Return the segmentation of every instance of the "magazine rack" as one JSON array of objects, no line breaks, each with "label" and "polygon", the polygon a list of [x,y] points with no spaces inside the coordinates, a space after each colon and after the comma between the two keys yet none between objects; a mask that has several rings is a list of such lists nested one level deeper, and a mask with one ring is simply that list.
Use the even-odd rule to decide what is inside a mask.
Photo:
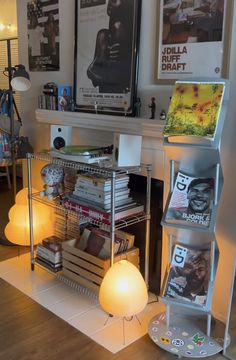
[{"label": "magazine rack", "polygon": [[[200,358],[213,355],[222,351],[222,344],[211,338],[211,323],[212,317],[211,313],[214,282],[219,255],[215,230],[217,215],[217,211],[223,185],[223,175],[221,165],[221,156],[220,151],[221,135],[226,114],[227,103],[229,96],[229,86],[226,80],[192,79],[183,82],[189,84],[207,84],[224,83],[224,89],[216,128],[214,136],[211,140],[202,142],[196,138],[191,144],[193,137],[183,136],[175,139],[172,135],[170,142],[166,136],[163,143],[166,157],[165,172],[165,195],[166,203],[162,220],[164,239],[168,240],[169,263],[163,280],[160,301],[166,304],[166,312],[156,315],[149,324],[149,335],[158,346],[180,357],[190,357]],[[214,178],[214,188],[209,222],[208,226],[200,226],[194,222],[173,220],[169,222],[166,217],[178,172],[196,178]],[[185,298],[181,295],[175,296],[164,291],[170,283],[170,273],[173,262],[173,244],[179,245],[188,250],[198,252],[207,250],[210,255],[209,264],[210,268],[208,282],[208,288],[205,297],[205,302],[201,304]],[[177,281],[173,284],[178,288]],[[219,337],[214,332],[214,338]],[[166,192],[169,187],[169,194]],[[196,103],[192,109],[196,107]]]}]

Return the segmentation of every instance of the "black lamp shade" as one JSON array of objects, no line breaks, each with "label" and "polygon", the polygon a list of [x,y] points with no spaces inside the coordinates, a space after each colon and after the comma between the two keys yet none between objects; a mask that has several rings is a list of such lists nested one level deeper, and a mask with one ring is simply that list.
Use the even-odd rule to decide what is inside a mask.
[{"label": "black lamp shade", "polygon": [[14,90],[21,91],[26,91],[30,88],[31,84],[29,75],[25,69],[25,66],[20,64],[21,65],[17,65],[11,81],[11,85]]}]

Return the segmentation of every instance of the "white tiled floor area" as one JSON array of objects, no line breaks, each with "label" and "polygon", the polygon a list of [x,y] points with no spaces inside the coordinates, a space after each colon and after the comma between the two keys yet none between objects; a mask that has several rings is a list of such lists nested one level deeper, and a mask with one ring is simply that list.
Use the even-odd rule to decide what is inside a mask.
[{"label": "white tiled floor area", "polygon": [[[132,321],[125,321],[125,345],[123,334],[123,319],[114,317],[109,319],[105,326],[107,315],[100,307],[97,299],[77,291],[57,279],[55,275],[48,272],[40,267],[36,266],[34,273],[30,269],[30,262],[29,253],[12,259],[0,262],[0,277],[55,314],[92,339],[113,353],[117,352],[138,339],[147,333],[148,325],[151,318],[165,309],[164,305],[155,302],[148,305],[143,312],[138,315],[141,326],[135,317]],[[150,301],[155,300],[154,296],[150,294]]]}]

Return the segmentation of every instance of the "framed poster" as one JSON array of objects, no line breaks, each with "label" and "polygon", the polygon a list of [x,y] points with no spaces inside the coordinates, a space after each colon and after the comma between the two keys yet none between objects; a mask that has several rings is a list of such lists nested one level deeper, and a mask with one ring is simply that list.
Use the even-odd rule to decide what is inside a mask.
[{"label": "framed poster", "polygon": [[27,2],[27,22],[28,44],[29,70],[32,71],[59,71],[59,5],[58,0],[50,0],[46,1],[40,0],[31,0]]},{"label": "framed poster", "polygon": [[214,78],[227,77],[228,73],[228,64],[231,30],[232,0],[160,0],[158,7],[157,20],[157,56],[156,77],[157,83],[173,83],[177,79],[181,80],[187,77],[209,77]]},{"label": "framed poster", "polygon": [[136,68],[140,14],[141,0],[76,0],[76,31],[75,54],[75,77],[74,86],[75,110],[81,110],[102,113],[108,113],[132,115],[134,106],[134,99],[136,91]]}]

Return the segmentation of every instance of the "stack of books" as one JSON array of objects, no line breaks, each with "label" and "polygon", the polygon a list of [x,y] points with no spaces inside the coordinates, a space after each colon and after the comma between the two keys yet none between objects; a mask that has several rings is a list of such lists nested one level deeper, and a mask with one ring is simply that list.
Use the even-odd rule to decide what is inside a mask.
[{"label": "stack of books", "polygon": [[[109,224],[111,220],[111,178],[100,174],[83,173],[78,175],[74,191],[71,193],[65,195],[63,199],[63,204],[65,208],[75,211],[85,216],[88,216],[96,220]],[[115,204],[115,221],[134,215],[144,212],[144,206],[136,202],[130,195],[130,190],[128,187],[129,179],[129,175],[118,175],[115,180],[115,196],[114,200]]]},{"label": "stack of books", "polygon": [[56,272],[62,270],[62,250],[61,239],[56,236],[52,236],[42,240],[42,243],[37,245],[35,261],[41,265],[45,267],[51,271]]}]

